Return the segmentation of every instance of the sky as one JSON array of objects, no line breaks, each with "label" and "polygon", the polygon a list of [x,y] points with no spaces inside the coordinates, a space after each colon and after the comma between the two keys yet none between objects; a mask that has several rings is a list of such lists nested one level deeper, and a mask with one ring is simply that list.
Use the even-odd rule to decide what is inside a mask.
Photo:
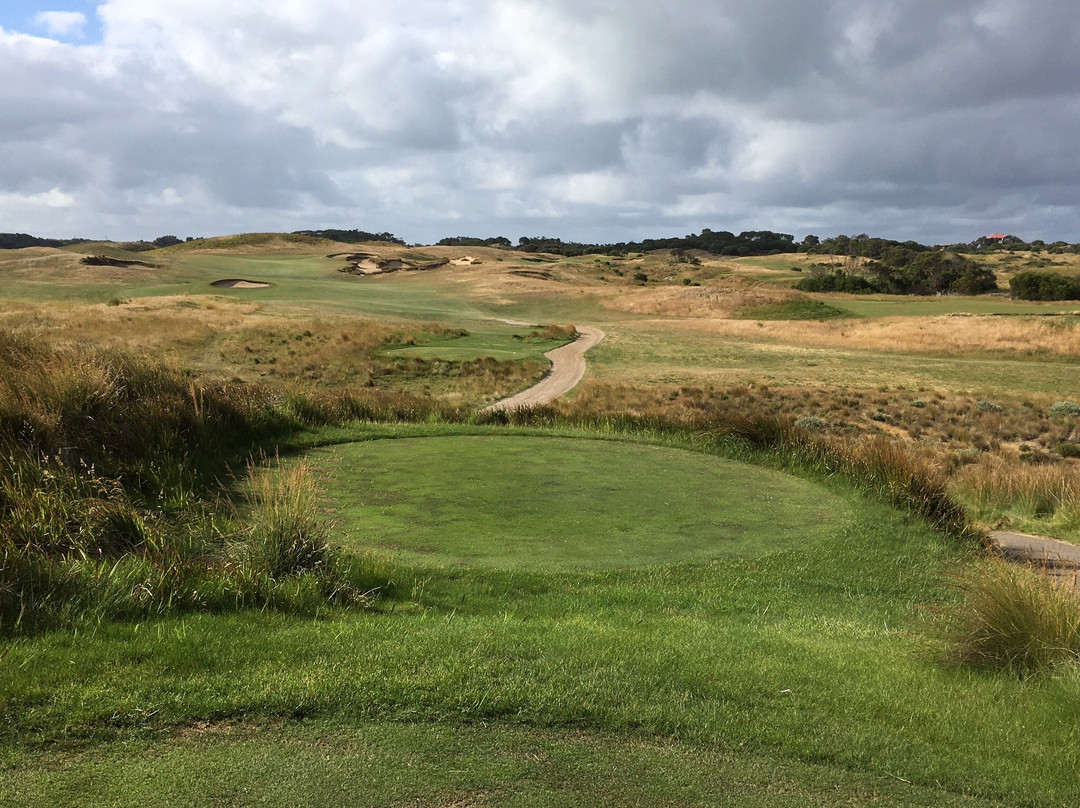
[{"label": "sky", "polygon": [[772,230],[797,236],[869,235],[933,243],[965,242],[999,231],[1030,239],[1080,241],[1080,4],[1050,0],[576,0],[168,0],[0,0],[0,230],[45,236],[126,239],[329,228],[389,231],[415,244],[448,236],[554,236],[568,240],[610,242],[720,230]]}]

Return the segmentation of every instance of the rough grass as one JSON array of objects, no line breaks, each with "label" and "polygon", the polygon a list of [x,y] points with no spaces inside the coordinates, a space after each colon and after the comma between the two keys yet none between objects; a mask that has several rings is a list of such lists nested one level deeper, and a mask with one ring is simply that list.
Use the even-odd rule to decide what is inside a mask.
[{"label": "rough grass", "polygon": [[0,318],[1,323],[20,333],[48,335],[49,340],[76,340],[128,352],[139,351],[167,359],[198,374],[201,379],[275,384],[313,389],[368,387],[381,390],[437,394],[463,403],[484,403],[539,381],[549,364],[541,354],[566,340],[560,328],[517,335],[506,325],[473,332],[427,323],[380,323],[367,318],[336,316],[313,317],[269,311],[255,303],[239,300],[187,296],[146,299],[114,305],[13,307]]},{"label": "rough grass", "polygon": [[998,526],[1005,526],[1023,530],[1035,530],[1068,538],[1075,537],[1080,529],[1080,465],[1074,462],[1033,465],[1006,461],[1003,457],[989,457],[963,468],[957,473],[953,486],[958,498],[967,505],[976,519]]},{"label": "rough grass", "polygon": [[[253,611],[220,615],[173,615],[140,624],[107,624],[77,636],[61,632],[18,640],[4,659],[5,678],[0,686],[0,749],[13,787],[68,788],[89,770],[111,778],[82,783],[87,798],[118,791],[118,783],[94,765],[113,760],[114,744],[129,744],[123,780],[155,782],[149,774],[176,736],[208,740],[233,725],[300,731],[321,723],[296,749],[316,778],[337,760],[334,731],[349,732],[386,723],[401,728],[398,758],[377,744],[356,749],[374,757],[369,771],[390,771],[386,758],[443,761],[443,772],[457,757],[441,741],[454,733],[570,732],[583,738],[582,747],[604,749],[603,735],[617,740],[611,762],[626,760],[627,746],[670,745],[732,755],[734,769],[713,770],[716,784],[737,792],[752,763],[762,759],[790,768],[795,793],[809,798],[822,778],[847,795],[855,783],[911,787],[920,801],[962,800],[1037,806],[1074,805],[1077,797],[1074,705],[1080,680],[1065,669],[1037,680],[946,667],[918,652],[925,641],[915,632],[921,605],[946,606],[951,596],[938,571],[962,562],[963,552],[917,519],[851,495],[855,518],[848,529],[763,557],[701,564],[669,564],[628,570],[425,569],[401,597],[372,611],[327,610],[319,619]],[[528,754],[539,754],[544,742],[493,743],[484,759],[524,764]],[[641,804],[662,804],[668,793],[662,775],[640,773]],[[403,766],[391,782],[399,782],[410,799],[423,792],[425,776]],[[213,772],[215,755],[197,744],[184,768]],[[243,743],[219,752],[217,758],[245,769]],[[603,782],[611,775],[583,768],[582,782]],[[889,792],[893,802],[905,805],[907,792]],[[590,760],[583,750],[568,755],[572,762]],[[509,778],[510,795],[527,787]],[[425,738],[442,751],[424,752]]]},{"label": "rough grass", "polygon": [[825,303],[819,300],[805,299],[797,299],[791,301],[749,308],[742,313],[742,318],[752,320],[777,320],[790,321],[823,320],[839,318],[850,318],[854,315],[850,312],[837,306]]},{"label": "rough grass", "polygon": [[962,601],[945,612],[944,634],[946,643],[945,657],[951,664],[1009,669],[1026,674],[1080,661],[1080,598],[1072,582],[1055,582],[1042,572],[1018,564],[992,559],[956,576],[956,584],[962,595]]},{"label": "rough grass", "polygon": [[278,477],[257,476],[260,492],[242,519],[230,512],[215,483],[259,445],[288,436],[314,420],[392,413],[421,419],[429,412],[421,401],[388,397],[376,401],[342,395],[315,401],[296,396],[284,401],[274,391],[248,386],[205,386],[154,363],[82,347],[56,348],[0,331],[0,579],[0,630],[24,632],[87,621],[156,615],[172,611],[214,611],[259,606],[316,610],[331,602],[364,602],[372,576],[337,560],[328,545],[329,534],[320,519],[309,476],[302,466]]}]

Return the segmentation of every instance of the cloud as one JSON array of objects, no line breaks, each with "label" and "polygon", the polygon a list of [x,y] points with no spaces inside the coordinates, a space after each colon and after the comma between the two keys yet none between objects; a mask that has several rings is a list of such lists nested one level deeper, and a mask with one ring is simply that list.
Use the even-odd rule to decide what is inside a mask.
[{"label": "cloud", "polygon": [[80,35],[87,22],[86,16],[82,12],[66,11],[46,11],[35,14],[34,23],[42,27],[52,36]]},{"label": "cloud", "polygon": [[[1080,7],[1001,0],[765,0],[751,4],[688,0],[666,7],[642,0],[419,0],[402,7],[376,0],[172,0],[109,0],[99,7],[102,41],[81,47],[0,30],[0,193],[31,196],[57,189],[79,201],[50,220],[65,233],[77,224],[132,238],[154,232],[336,226],[395,231],[414,241],[439,238],[449,224],[458,232],[612,240],[702,229],[901,233],[929,241],[967,239],[1017,223],[1028,237],[1080,239],[1080,171],[1072,154],[1080,117],[1080,75],[1073,67]],[[78,31],[77,12],[47,12],[51,21]],[[30,206],[12,222],[39,222]]]},{"label": "cloud", "polygon": [[37,208],[71,208],[75,203],[75,198],[70,194],[64,192],[57,188],[53,188],[46,192],[26,195],[14,193],[0,193],[0,207],[27,206]]}]

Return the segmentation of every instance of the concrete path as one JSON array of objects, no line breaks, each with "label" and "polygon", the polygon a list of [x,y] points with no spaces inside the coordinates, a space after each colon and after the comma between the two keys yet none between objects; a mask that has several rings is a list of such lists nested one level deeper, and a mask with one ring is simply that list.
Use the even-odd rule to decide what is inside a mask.
[{"label": "concrete path", "polygon": [[1059,579],[1071,581],[1080,589],[1080,546],[1055,539],[1007,531],[992,531],[989,535],[990,540],[1005,559],[1027,563],[1045,568],[1048,573]]},{"label": "concrete path", "polygon": [[566,393],[578,384],[585,374],[586,366],[584,355],[586,351],[600,342],[605,336],[604,332],[594,327],[582,326],[577,328],[579,336],[576,341],[544,353],[552,363],[552,367],[546,376],[537,384],[511,397],[499,401],[485,407],[483,411],[515,410],[520,408],[545,404]]}]

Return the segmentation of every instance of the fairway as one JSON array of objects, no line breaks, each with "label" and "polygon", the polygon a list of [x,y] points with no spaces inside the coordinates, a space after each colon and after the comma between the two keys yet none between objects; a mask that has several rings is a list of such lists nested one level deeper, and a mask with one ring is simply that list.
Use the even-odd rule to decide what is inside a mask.
[{"label": "fairway", "polygon": [[680,449],[622,442],[551,437],[479,436],[474,435],[367,441],[318,451],[330,479],[329,492],[349,546],[379,549],[408,562],[439,566],[461,565],[505,569],[601,569],[750,557],[814,543],[833,534],[845,523],[849,512],[844,500],[809,482],[766,469]]}]

